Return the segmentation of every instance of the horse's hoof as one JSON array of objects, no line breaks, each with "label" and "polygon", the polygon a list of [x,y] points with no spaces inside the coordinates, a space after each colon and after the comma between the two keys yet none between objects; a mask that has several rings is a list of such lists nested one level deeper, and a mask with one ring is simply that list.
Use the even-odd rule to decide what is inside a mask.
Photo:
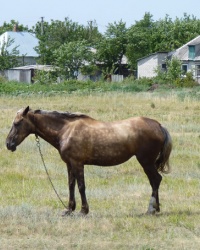
[{"label": "horse's hoof", "polygon": [[64,210],[62,213],[62,217],[67,216],[73,215],[72,214],[72,210]]},{"label": "horse's hoof", "polygon": [[89,212],[89,209],[87,208],[83,209],[83,207],[79,213],[79,216],[85,217]]},{"label": "horse's hoof", "polygon": [[160,212],[160,207],[157,207],[156,210],[156,212]]},{"label": "horse's hoof", "polygon": [[145,213],[148,215],[155,215],[156,211],[156,209],[154,208],[150,209],[147,209],[149,210]]}]

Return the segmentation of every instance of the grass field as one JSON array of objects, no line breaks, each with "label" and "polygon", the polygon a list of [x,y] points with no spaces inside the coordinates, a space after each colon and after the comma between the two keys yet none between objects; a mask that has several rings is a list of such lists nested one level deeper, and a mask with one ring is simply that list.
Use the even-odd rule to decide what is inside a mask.
[{"label": "grass field", "polygon": [[[145,250],[176,249],[200,249],[200,101],[186,96],[180,99],[175,91],[164,93],[141,93],[137,94],[125,93],[96,93],[85,95],[78,94],[47,96],[39,96],[35,95],[14,97],[0,96],[0,126],[1,130],[0,147],[1,156],[0,161],[0,249],[79,249],[83,250],[104,249],[132,249]],[[78,191],[76,192],[77,204],[77,210],[72,217],[61,217],[62,207],[50,185],[43,167],[34,136],[29,136],[18,148],[16,152],[12,153],[5,148],[5,139],[9,131],[14,116],[19,109],[29,105],[33,109],[55,110],[77,112],[83,112],[97,119],[108,121],[127,118],[131,116],[147,116],[155,119],[168,128],[173,140],[173,150],[171,156],[172,173],[164,176],[160,188],[160,195],[161,211],[159,215],[153,216],[145,215],[150,197],[151,189],[146,176],[135,158],[119,166],[107,168],[92,166],[85,166],[86,186],[86,192],[91,212],[85,217],[79,217],[78,212],[80,208],[80,199]],[[67,173],[65,164],[60,159],[56,150],[45,142],[41,140],[41,146],[45,161],[56,188],[64,201],[68,201]]]}]

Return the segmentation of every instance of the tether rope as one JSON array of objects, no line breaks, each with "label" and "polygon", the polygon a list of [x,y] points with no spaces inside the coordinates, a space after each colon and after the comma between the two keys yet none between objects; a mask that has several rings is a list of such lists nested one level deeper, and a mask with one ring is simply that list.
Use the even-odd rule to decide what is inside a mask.
[{"label": "tether rope", "polygon": [[39,151],[43,164],[45,170],[49,180],[54,191],[60,201],[65,208],[68,209],[68,208],[63,201],[57,191],[52,181],[46,166],[43,155],[41,150],[39,136],[35,134],[37,146],[39,150]]}]

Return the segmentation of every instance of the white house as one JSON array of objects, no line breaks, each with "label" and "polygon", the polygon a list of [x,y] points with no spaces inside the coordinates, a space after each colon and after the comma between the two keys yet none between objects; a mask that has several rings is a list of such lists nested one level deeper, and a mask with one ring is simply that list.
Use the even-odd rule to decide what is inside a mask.
[{"label": "white house", "polygon": [[137,64],[138,70],[137,72],[138,78],[147,77],[151,78],[156,76],[155,70],[159,67],[157,66],[161,66],[161,69],[165,70],[166,68],[166,59],[168,55],[168,52],[157,52],[142,58],[138,60]]},{"label": "white house", "polygon": [[13,39],[13,43],[7,49],[10,53],[10,51],[17,46],[18,46],[17,50],[19,51],[19,60],[21,65],[32,65],[36,64],[36,59],[39,55],[38,54],[34,49],[37,45],[38,47],[39,40],[32,34],[28,32],[20,32],[15,28],[14,27],[13,31],[8,31],[4,33],[0,36],[0,52],[4,43],[7,43],[9,39]]},{"label": "white house", "polygon": [[195,79],[199,82],[200,82],[200,36],[197,36],[197,37],[187,43],[181,47],[174,51],[170,52],[158,52],[147,56],[138,60],[137,62],[138,74],[138,78],[145,77],[153,77],[156,75],[155,71],[158,67],[163,70],[166,70],[166,59],[172,59],[170,58],[175,57],[178,59],[182,62],[182,69],[184,73],[191,71],[192,72]]}]

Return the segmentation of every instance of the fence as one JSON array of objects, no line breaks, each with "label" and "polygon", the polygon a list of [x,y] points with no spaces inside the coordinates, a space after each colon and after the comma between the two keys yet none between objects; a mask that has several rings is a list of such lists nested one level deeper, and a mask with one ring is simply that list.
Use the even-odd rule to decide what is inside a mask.
[{"label": "fence", "polygon": [[123,75],[111,75],[111,81],[114,82],[122,82],[123,80]]}]

